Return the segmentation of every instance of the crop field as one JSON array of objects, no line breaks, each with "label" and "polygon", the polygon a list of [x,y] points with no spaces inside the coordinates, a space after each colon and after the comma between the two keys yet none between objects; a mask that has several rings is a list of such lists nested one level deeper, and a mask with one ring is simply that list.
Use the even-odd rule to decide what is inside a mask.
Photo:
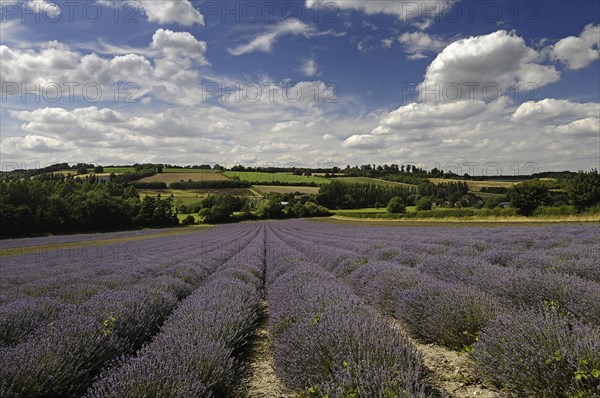
[{"label": "crop field", "polygon": [[306,194],[318,194],[319,190],[319,187],[303,186],[287,186],[265,185],[253,185],[253,187],[263,193],[283,193],[281,194],[289,193],[293,193],[298,192]]},{"label": "crop field", "polygon": [[409,187],[414,185],[397,182],[389,181],[380,179],[364,177],[339,177],[332,180],[347,183],[358,183],[365,184],[388,185],[395,186],[399,185]]},{"label": "crop field", "polygon": [[105,167],[104,170],[105,173],[109,173],[122,174],[128,172],[135,172],[135,168],[133,167]]},{"label": "crop field", "polygon": [[[488,181],[467,181],[470,191],[474,192],[478,192],[484,187],[489,187],[510,188],[519,183],[521,181],[506,181],[490,180]],[[465,181],[459,180],[446,179],[438,178],[430,178],[429,180],[435,184],[453,182],[463,182]]]},{"label": "crop field", "polygon": [[143,178],[138,181],[143,182],[163,182],[168,185],[174,182],[187,181],[220,181],[229,179],[221,173],[213,172],[206,172],[202,173],[196,172],[169,172],[165,173],[159,173],[152,176]]},{"label": "crop field", "polygon": [[219,172],[211,169],[202,169],[182,168],[168,168],[168,167],[163,169],[163,173],[217,173]]},{"label": "crop field", "polygon": [[[0,397],[125,397],[370,397],[600,397],[600,237],[598,224],[571,224],[531,227],[378,227],[295,221],[238,223],[157,236],[145,231],[141,240],[126,240],[137,232],[101,234],[97,239],[109,243],[92,246],[94,235],[79,236],[88,246],[52,250],[55,243],[75,244],[74,237],[21,239],[7,242],[10,252],[2,252],[0,287]],[[36,247],[48,250],[14,252],[14,249]]]},{"label": "crop field", "polygon": [[164,198],[170,196],[174,198],[176,204],[182,204],[187,205],[198,202],[210,195],[232,195],[254,197],[255,195],[252,190],[244,188],[221,188],[219,189],[204,189],[182,190],[171,189],[161,190],[143,189],[137,190],[138,193],[142,198],[146,196],[156,196],[160,195]]},{"label": "crop field", "polygon": [[289,173],[278,173],[256,172],[243,172],[227,171],[223,174],[229,178],[236,177],[243,181],[248,181],[260,185],[260,183],[270,183],[281,182],[287,184],[316,183],[314,184],[326,184],[330,182],[330,180],[322,177],[314,176],[300,176]]}]

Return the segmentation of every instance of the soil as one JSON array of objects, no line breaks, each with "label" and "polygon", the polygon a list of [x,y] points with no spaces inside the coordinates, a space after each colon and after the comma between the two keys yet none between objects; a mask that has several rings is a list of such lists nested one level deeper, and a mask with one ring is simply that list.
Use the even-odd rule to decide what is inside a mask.
[{"label": "soil", "polygon": [[431,386],[441,391],[445,391],[448,398],[470,398],[474,397],[485,398],[508,398],[508,396],[493,386],[479,378],[475,375],[473,363],[467,354],[460,354],[456,352],[435,344],[427,344],[413,339],[406,334],[400,323],[393,318],[391,321],[393,325],[411,340],[411,341],[423,355],[425,366],[428,372],[426,380]]},{"label": "soil", "polygon": [[235,396],[246,398],[292,398],[297,395],[286,389],[283,383],[276,375],[273,366],[273,358],[271,346],[271,336],[268,329],[268,304],[263,301],[263,315],[261,320],[256,329],[255,334],[250,344],[248,352],[248,356],[245,360],[247,364],[245,374],[241,381],[239,390]]},{"label": "soil", "polygon": [[[508,398],[509,396],[479,378],[475,375],[472,360],[465,354],[460,354],[435,344],[427,344],[413,339],[406,334],[401,324],[396,319],[390,319],[391,324],[412,342],[423,355],[425,366],[427,370],[426,381],[437,390],[446,393],[445,398]],[[271,336],[268,329],[268,304],[263,301],[263,314],[247,350],[247,356],[244,360],[247,364],[243,377],[236,392],[235,397],[252,398],[294,398],[298,395],[289,391],[275,373],[273,365],[273,358],[271,346]]]}]

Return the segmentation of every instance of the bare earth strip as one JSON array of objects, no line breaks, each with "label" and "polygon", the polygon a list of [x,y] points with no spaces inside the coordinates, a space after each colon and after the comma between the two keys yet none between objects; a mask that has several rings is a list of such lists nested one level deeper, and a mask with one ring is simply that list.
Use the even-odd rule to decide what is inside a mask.
[{"label": "bare earth strip", "polygon": [[253,340],[250,344],[248,357],[245,360],[247,364],[246,373],[241,381],[239,388],[235,396],[247,398],[292,398],[297,396],[286,389],[283,383],[276,375],[273,366],[273,357],[271,347],[271,336],[268,330],[268,305],[265,301],[263,304],[263,311],[264,315],[256,330]]},{"label": "bare earth strip", "polygon": [[428,372],[426,379],[431,386],[439,390],[447,393],[449,398],[465,398],[469,397],[492,398],[506,398],[509,397],[475,376],[473,369],[473,363],[466,354],[460,355],[456,352],[447,349],[438,345],[432,344],[424,344],[416,341],[406,334],[400,323],[396,319],[390,318],[392,326],[410,339],[411,341],[424,356],[424,362]]}]

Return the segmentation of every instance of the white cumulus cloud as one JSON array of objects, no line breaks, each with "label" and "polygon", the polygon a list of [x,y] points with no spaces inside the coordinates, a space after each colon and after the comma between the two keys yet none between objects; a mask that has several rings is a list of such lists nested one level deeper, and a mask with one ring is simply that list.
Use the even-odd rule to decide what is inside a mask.
[{"label": "white cumulus cloud", "polygon": [[600,58],[600,25],[588,24],[579,37],[571,36],[564,38],[556,43],[551,49],[551,53],[554,59],[556,59],[567,65],[568,69],[581,69],[587,67],[596,60]]},{"label": "white cumulus cloud", "polygon": [[447,46],[432,62],[427,69],[424,82],[419,86],[422,100],[447,101],[470,100],[493,100],[518,84],[525,86],[529,85],[533,88],[538,88],[560,80],[560,74],[554,67],[541,64],[543,56],[532,48],[527,47],[523,39],[515,34],[501,30],[490,34],[462,39],[454,42]]},{"label": "white cumulus cloud", "polygon": [[[205,23],[203,15],[195,8],[189,0],[128,0],[125,4],[130,8],[136,6],[146,15],[149,22],[155,22],[161,24],[176,23],[185,26],[192,26],[196,24],[203,26]],[[115,7],[121,6],[124,2],[117,0],[96,0],[100,4]]]}]

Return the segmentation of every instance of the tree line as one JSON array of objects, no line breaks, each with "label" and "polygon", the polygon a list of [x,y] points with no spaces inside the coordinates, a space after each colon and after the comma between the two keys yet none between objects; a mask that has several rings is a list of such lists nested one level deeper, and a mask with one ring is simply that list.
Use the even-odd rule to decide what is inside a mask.
[{"label": "tree line", "polygon": [[58,174],[45,174],[37,177],[14,180],[0,181],[0,236],[26,236],[35,234],[100,231],[145,227],[159,227],[177,225],[178,221],[175,211],[172,198],[146,197],[141,200],[134,187],[126,183],[114,181],[106,182],[99,181],[93,176],[86,178],[75,178]]},{"label": "tree line", "polygon": [[397,197],[401,199],[404,205],[416,205],[420,198],[427,197],[431,201],[448,201],[453,203],[458,201],[468,194],[468,184],[464,182],[453,182],[434,184],[426,180],[417,186],[389,185],[370,183],[347,183],[333,180],[330,184],[321,186],[316,199],[318,203],[330,209],[351,209],[387,206],[392,198]]}]

